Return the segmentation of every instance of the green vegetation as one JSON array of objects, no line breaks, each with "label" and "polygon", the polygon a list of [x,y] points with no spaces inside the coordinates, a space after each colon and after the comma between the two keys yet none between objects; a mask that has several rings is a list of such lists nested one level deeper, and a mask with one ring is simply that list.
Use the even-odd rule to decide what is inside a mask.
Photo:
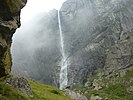
[{"label": "green vegetation", "polygon": [[2,82],[0,82],[0,100],[28,100],[28,97],[25,95],[16,90]]},{"label": "green vegetation", "polygon": [[34,94],[33,98],[32,96],[25,95],[27,94],[22,93],[19,91],[8,85],[3,82],[3,81],[5,78],[1,79],[0,80],[0,100],[70,100],[69,97],[64,96],[64,91],[60,90],[57,88],[50,86],[42,84],[41,83],[29,80],[30,85],[33,91],[33,96]]},{"label": "green vegetation", "polygon": [[10,46],[8,46],[8,48],[6,52],[5,53],[4,63],[6,74],[9,74],[11,70],[11,64],[12,66],[11,57],[10,50]]},{"label": "green vegetation", "polygon": [[54,87],[42,84],[41,84],[37,82],[29,81],[30,84],[33,91],[34,97],[32,100],[70,100],[68,97],[64,96],[64,91],[62,91]]},{"label": "green vegetation", "polygon": [[[103,82],[104,85],[107,85],[101,89],[97,90],[94,89],[93,86],[91,86],[88,88],[84,86],[79,86],[77,89],[77,90],[82,92],[85,93],[85,94],[89,100],[91,96],[93,93],[93,95],[102,97],[103,99],[108,98],[108,100],[133,100],[133,94],[131,94],[127,92],[127,88],[130,88],[128,87],[133,86],[133,80],[132,82],[133,74],[133,69],[132,71],[128,71],[125,76],[121,77],[118,77],[115,81],[111,81],[114,80],[114,77],[108,78],[103,77],[100,81],[97,82],[99,83]],[[91,82],[93,81],[90,78]]]}]

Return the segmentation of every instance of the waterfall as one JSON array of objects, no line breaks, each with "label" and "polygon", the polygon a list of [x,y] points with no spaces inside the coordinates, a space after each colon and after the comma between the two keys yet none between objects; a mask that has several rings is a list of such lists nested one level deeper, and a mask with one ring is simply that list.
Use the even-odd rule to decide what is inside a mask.
[{"label": "waterfall", "polygon": [[62,59],[61,63],[60,76],[59,81],[60,85],[60,89],[62,89],[66,86],[67,86],[68,81],[67,72],[67,64],[65,52],[64,47],[64,41],[62,32],[62,28],[60,16],[60,10],[58,10],[58,21],[59,25],[60,39],[61,47]]}]

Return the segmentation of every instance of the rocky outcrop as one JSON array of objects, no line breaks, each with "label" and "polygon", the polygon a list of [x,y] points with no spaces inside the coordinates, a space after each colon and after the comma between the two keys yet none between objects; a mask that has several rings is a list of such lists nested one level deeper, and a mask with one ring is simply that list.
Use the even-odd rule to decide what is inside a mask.
[{"label": "rocky outcrop", "polygon": [[11,46],[13,33],[15,33],[15,31],[19,26],[20,28],[20,13],[21,9],[25,6],[26,2],[26,0],[1,0],[0,7],[0,77],[4,76],[10,73],[11,69],[12,62],[11,59],[10,48]]}]

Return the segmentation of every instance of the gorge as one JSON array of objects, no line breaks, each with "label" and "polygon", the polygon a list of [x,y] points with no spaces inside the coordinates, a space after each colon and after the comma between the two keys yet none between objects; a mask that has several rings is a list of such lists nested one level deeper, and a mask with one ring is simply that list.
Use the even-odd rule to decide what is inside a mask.
[{"label": "gorge", "polygon": [[[94,1],[88,0],[67,0],[62,6],[60,10],[60,20],[58,23],[58,11],[54,9],[47,14],[41,15],[40,19],[33,18],[32,22],[32,26],[29,24],[30,27],[22,26],[20,30],[16,35],[16,37],[18,33],[20,35],[15,41],[21,40],[23,38],[27,41],[23,42],[14,42],[13,47],[17,49],[12,49],[13,57],[13,70],[22,75],[26,75],[44,83],[53,85],[59,87],[60,79],[59,80],[60,74],[60,66],[59,64],[62,59],[66,59],[67,54],[67,62],[69,62],[67,66],[68,74],[67,72],[68,80],[68,85],[80,84],[85,82],[90,75],[96,73],[97,69],[104,68],[107,61],[108,51],[111,47],[116,45],[118,41],[126,41],[121,39],[125,36],[126,32],[131,31],[132,27],[132,6],[129,2],[133,1],[113,0],[109,1],[105,0],[101,1],[95,0]],[[65,46],[65,55],[62,49],[60,51],[60,41],[64,41],[65,41],[65,44],[61,44],[63,49]],[[22,47],[23,46],[27,46],[27,48],[23,48],[19,49],[20,43]],[[59,22],[61,22],[61,26],[57,26]],[[26,33],[29,33],[27,37],[24,37]],[[110,67],[113,72],[117,67],[114,67],[114,70]],[[110,73],[110,71],[106,69],[107,73]],[[63,37],[61,40],[59,36]],[[24,57],[23,61],[20,59]],[[40,28],[36,28],[37,25]],[[32,30],[29,28],[33,27]],[[19,53],[21,50],[21,54]],[[33,20],[36,19],[36,21]],[[28,58],[28,63],[27,61]]]},{"label": "gorge", "polygon": [[94,97],[100,97],[104,99],[108,98],[110,100],[132,100],[133,72],[133,10],[133,1],[131,0],[90,0],[66,0],[63,4],[59,11],[54,9],[47,13],[41,13],[37,15],[28,22],[26,24],[22,24],[20,28],[16,32],[14,36],[11,50],[13,65],[12,65],[10,52],[11,40],[12,36],[15,31],[20,25],[19,11],[26,3],[21,2],[19,7],[14,8],[13,11],[10,11],[12,7],[7,7],[9,11],[3,16],[4,10],[3,8],[5,4],[2,4],[1,9],[0,21],[1,25],[0,31],[1,35],[0,37],[1,43],[1,64],[1,72],[0,77],[5,76],[9,74],[11,70],[11,64],[12,66],[12,73],[22,77],[31,78],[42,83],[54,86],[62,89],[67,86],[76,91],[84,93],[90,99]]}]

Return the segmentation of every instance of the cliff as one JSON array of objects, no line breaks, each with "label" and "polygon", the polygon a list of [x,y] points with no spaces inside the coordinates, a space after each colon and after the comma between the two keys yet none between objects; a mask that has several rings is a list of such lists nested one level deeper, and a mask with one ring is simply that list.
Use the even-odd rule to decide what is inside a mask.
[{"label": "cliff", "polygon": [[21,9],[25,6],[26,2],[26,0],[0,0],[1,4],[0,2],[0,77],[7,75],[10,73],[12,64],[10,49],[12,41],[12,37],[18,27],[20,27],[20,13]]},{"label": "cliff", "polygon": [[104,70],[103,73],[105,76],[115,72],[120,73],[125,72],[128,70],[132,70],[133,66],[132,65],[132,49],[133,43],[132,45],[133,23],[133,11],[132,0],[126,0],[128,1],[120,0],[101,0],[103,1],[95,0],[67,0],[63,5],[61,9],[61,16],[62,28],[65,41],[65,48],[68,59],[67,59],[69,63],[68,70],[68,75],[69,85],[79,84],[81,83],[85,83],[88,77],[92,76],[90,75],[95,75],[98,71],[100,69]]},{"label": "cliff", "polygon": [[61,13],[62,15],[61,19],[63,27],[63,31],[65,39],[66,51],[68,58],[69,65],[68,70],[68,78],[70,86],[74,85],[73,86],[77,91],[82,92],[91,100],[132,100],[133,96],[132,97],[133,91],[133,78],[132,80],[133,74],[133,56],[132,52],[133,48],[133,6],[131,5],[133,2],[130,0],[125,1],[123,0],[101,0],[103,1],[95,0],[67,0],[63,5],[61,9]]}]

